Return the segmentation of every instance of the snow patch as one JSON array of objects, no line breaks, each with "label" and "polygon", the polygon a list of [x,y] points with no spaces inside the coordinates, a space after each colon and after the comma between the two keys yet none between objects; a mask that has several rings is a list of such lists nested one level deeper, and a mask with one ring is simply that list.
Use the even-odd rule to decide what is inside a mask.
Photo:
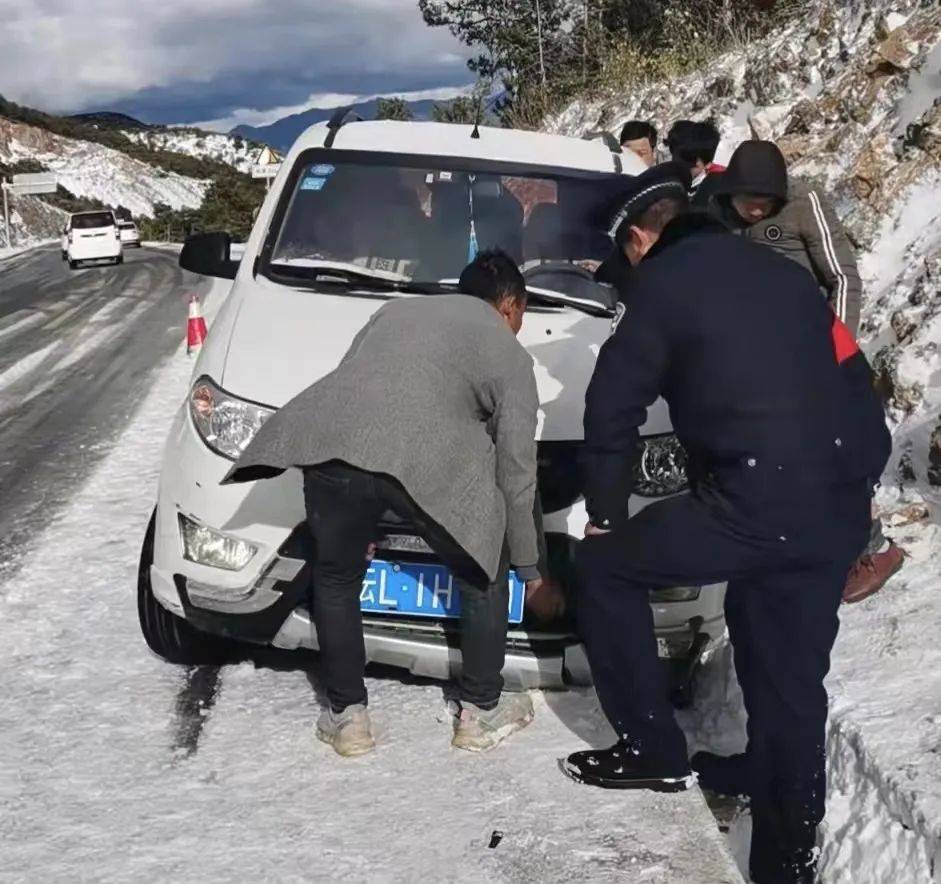
[{"label": "snow patch", "polygon": [[0,373],[0,391],[24,377],[41,364],[50,353],[58,346],[58,342],[53,342],[27,355]]}]

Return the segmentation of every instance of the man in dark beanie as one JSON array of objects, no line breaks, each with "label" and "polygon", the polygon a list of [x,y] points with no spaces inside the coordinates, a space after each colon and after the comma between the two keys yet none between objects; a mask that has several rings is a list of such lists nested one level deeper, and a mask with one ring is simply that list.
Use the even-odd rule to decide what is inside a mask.
[{"label": "man in dark beanie", "polygon": [[279,474],[291,466],[303,469],[307,516],[316,551],[312,567],[313,614],[323,666],[322,675],[329,704],[318,721],[317,736],[344,756],[362,755],[375,747],[364,680],[365,652],[360,601],[370,545],[378,538],[380,517],[389,510],[413,526],[450,569],[461,598],[461,639],[460,714],[454,725],[453,746],[472,751],[487,750],[531,721],[534,709],[527,693],[502,693],[509,601],[508,569],[512,566],[531,591],[540,589],[538,532],[534,516],[537,470],[535,438],[538,402],[532,359],[517,340],[528,299],[524,281],[513,259],[500,251],[484,251],[462,271],[458,294],[393,299],[381,307],[358,334],[337,369],[298,395],[266,422],[222,482],[250,481]]},{"label": "man in dark beanie", "polygon": [[[859,325],[862,289],[853,247],[829,203],[819,190],[789,179],[786,162],[780,150],[773,142],[754,140],[742,143],[733,155],[727,172],[718,177],[712,200],[721,217],[734,229],[755,241],[769,246],[809,270],[837,315],[855,337]],[[881,521],[875,518],[869,545],[851,569],[844,592],[844,601],[854,603],[874,595],[904,564],[904,551],[882,533]]]},{"label": "man in dark beanie", "polygon": [[[812,882],[814,877],[816,827],[824,816],[827,695],[823,684],[838,626],[837,613],[847,569],[865,543],[870,523],[869,494],[888,457],[890,442],[865,359],[821,297],[813,279],[795,263],[730,231],[710,215],[687,213],[685,180],[660,166],[636,178],[615,219],[614,239],[633,269],[624,294],[626,309],[602,350],[586,395],[585,428],[586,505],[590,520],[578,552],[578,621],[601,705],[619,740],[610,749],[575,752],[562,766],[577,781],[601,787],[677,791],[692,783],[685,739],[674,718],[658,657],[649,600],[650,588],[728,583],[726,614],[748,717],[749,748],[742,761],[753,817],[750,871],[755,882]],[[661,396],[668,402],[675,432],[688,453],[690,492],[651,504],[635,515],[628,512],[646,410]]]}]

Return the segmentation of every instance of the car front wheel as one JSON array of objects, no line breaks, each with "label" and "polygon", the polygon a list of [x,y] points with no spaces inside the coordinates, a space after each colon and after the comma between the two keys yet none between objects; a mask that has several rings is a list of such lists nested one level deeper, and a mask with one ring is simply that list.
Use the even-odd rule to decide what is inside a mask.
[{"label": "car front wheel", "polygon": [[69,260],[68,265],[71,270],[76,270],[78,267],[78,262],[73,260]]},{"label": "car front wheel", "polygon": [[154,510],[146,531],[141,553],[138,575],[138,609],[140,628],[147,644],[154,653],[171,663],[190,665],[220,665],[237,657],[234,644],[222,638],[199,631],[184,619],[170,612],[157,601],[153,593],[150,571],[153,560],[156,523],[156,510]]}]

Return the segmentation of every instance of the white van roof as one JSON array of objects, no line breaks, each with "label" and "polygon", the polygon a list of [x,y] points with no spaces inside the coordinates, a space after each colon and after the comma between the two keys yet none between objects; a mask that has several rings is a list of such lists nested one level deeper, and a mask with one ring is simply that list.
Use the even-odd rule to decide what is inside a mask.
[{"label": "white van roof", "polygon": [[[334,149],[435,156],[443,156],[612,173],[622,171],[628,174],[640,174],[646,168],[640,160],[630,152],[614,155],[602,141],[591,141],[536,132],[479,126],[479,138],[471,138],[474,127],[469,125],[427,122],[378,121],[357,121],[347,123],[338,130],[333,145]],[[307,129],[297,140],[290,151],[288,161],[293,162],[299,152],[322,146],[330,130],[325,122]]]}]

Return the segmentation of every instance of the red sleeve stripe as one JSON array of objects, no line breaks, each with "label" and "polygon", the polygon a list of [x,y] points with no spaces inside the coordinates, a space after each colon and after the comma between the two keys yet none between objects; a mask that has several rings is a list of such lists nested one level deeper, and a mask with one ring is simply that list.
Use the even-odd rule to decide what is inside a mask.
[{"label": "red sleeve stripe", "polygon": [[839,317],[834,314],[831,329],[831,334],[833,342],[836,361],[840,365],[860,351],[859,347],[853,335]]}]

